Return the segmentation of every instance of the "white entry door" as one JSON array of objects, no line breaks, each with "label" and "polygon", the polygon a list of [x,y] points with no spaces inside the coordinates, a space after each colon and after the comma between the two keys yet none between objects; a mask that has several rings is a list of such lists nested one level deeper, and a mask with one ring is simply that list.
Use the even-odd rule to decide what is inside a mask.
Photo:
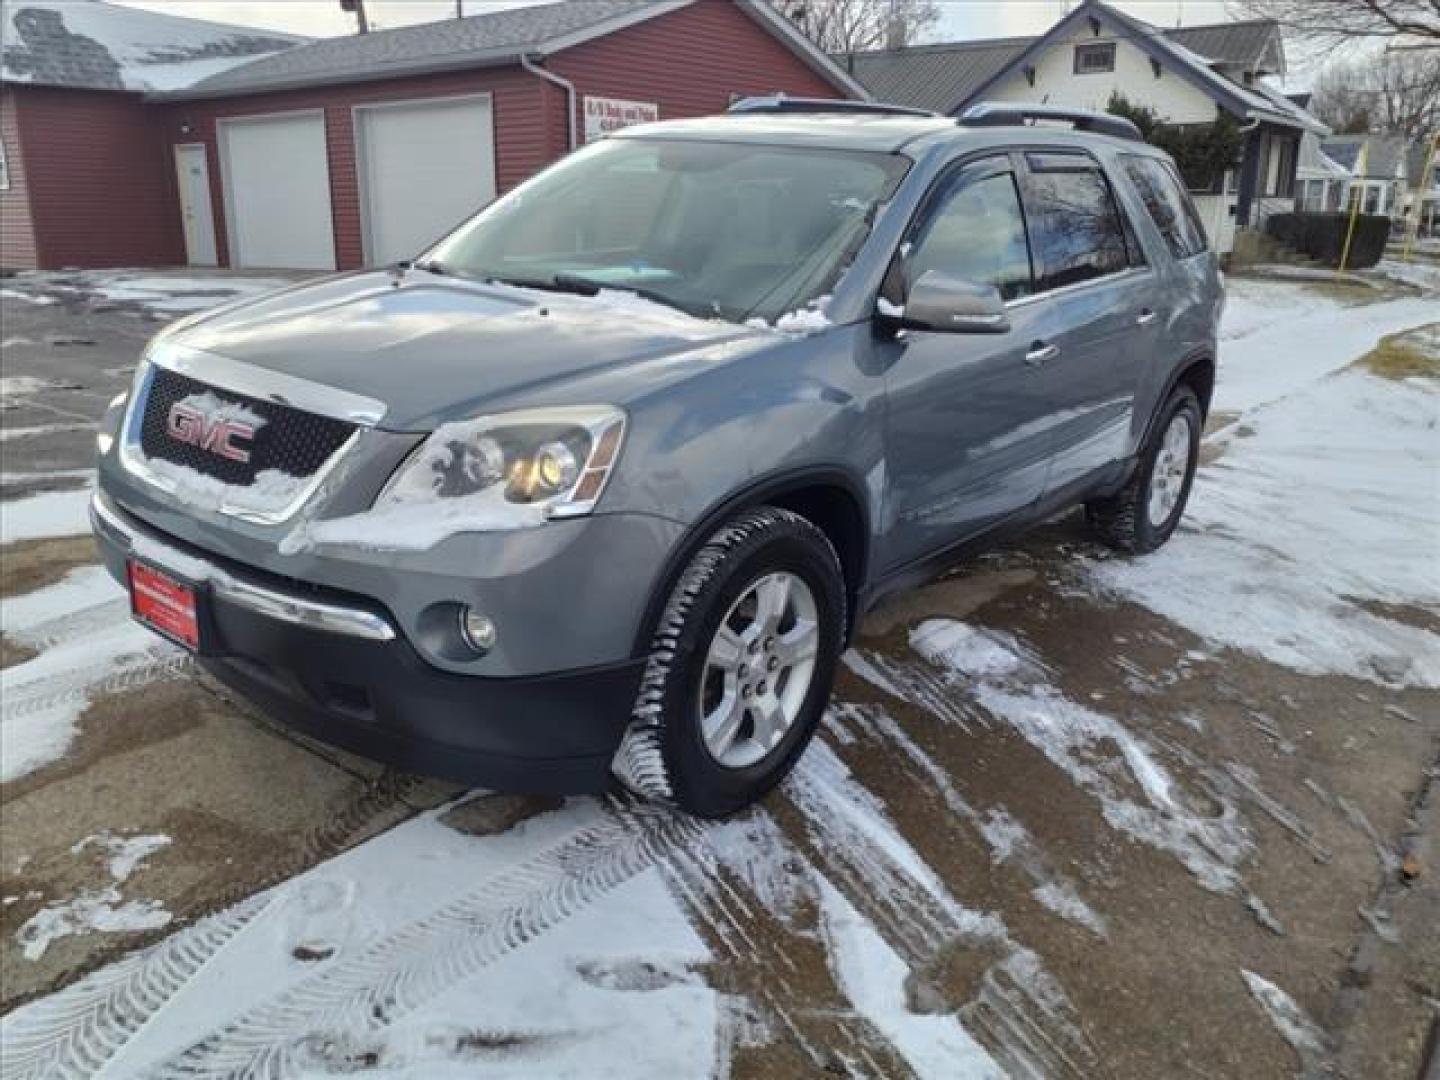
[{"label": "white entry door", "polygon": [[186,144],[175,146],[175,158],[180,206],[188,264],[198,266],[218,266],[216,241],[207,157],[204,144]]},{"label": "white entry door", "polygon": [[335,269],[335,247],[332,221],[330,183],[323,113],[309,113],[225,120],[218,124],[232,267],[319,269]]},{"label": "white entry door", "polygon": [[493,118],[489,96],[365,106],[356,110],[357,161],[361,177],[366,259],[372,265],[384,265],[414,256],[493,199],[496,193]]}]

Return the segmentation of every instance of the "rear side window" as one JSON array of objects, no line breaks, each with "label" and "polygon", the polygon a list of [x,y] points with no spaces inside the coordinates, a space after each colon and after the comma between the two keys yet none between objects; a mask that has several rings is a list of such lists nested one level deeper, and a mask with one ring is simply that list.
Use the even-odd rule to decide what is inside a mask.
[{"label": "rear side window", "polygon": [[[1073,155],[1029,155],[1030,169],[1027,185],[1027,206],[1040,278],[1037,289],[1041,292],[1076,284],[1125,270],[1132,263],[1127,246],[1125,225],[1103,173],[1091,159]],[[1141,261],[1137,247],[1135,262]]]},{"label": "rear side window", "polygon": [[1126,155],[1123,160],[1126,174],[1134,185],[1152,219],[1175,257],[1181,260],[1203,252],[1207,244],[1204,230],[1192,203],[1181,187],[1175,172],[1164,163],[1154,158]]},{"label": "rear side window", "polygon": [[1006,301],[1031,293],[1031,265],[1023,214],[1014,175],[1007,171],[977,177],[962,171],[940,200],[906,264],[910,282],[933,269],[976,284],[995,286]]}]

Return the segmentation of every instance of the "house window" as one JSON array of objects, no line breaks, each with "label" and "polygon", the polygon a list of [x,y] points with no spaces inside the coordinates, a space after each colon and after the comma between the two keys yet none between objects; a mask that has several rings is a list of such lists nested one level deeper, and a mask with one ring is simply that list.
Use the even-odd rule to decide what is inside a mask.
[{"label": "house window", "polygon": [[1074,61],[1074,74],[1084,74],[1113,72],[1115,67],[1116,44],[1112,42],[1106,43],[1083,43],[1075,46]]},{"label": "house window", "polygon": [[1378,212],[1379,208],[1381,191],[1379,185],[1370,185],[1366,184],[1365,189],[1363,209],[1363,213],[1368,214],[1374,214]]},{"label": "house window", "polygon": [[8,161],[3,137],[0,137],[0,191],[8,191],[10,188],[10,177],[8,165]]}]

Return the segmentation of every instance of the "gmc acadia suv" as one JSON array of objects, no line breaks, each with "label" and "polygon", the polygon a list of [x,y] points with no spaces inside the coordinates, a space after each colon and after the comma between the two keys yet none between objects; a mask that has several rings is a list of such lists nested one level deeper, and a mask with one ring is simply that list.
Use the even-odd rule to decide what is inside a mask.
[{"label": "gmc acadia suv", "polygon": [[1222,295],[1216,261],[1172,163],[1119,118],[1041,108],[981,105],[958,120],[869,104],[815,103],[755,98],[724,116],[632,127],[573,154],[501,198],[412,263],[321,279],[174,323],[150,344],[129,395],[106,416],[93,521],[109,568],[129,589],[136,618],[195,652],[215,675],[299,730],[404,767],[498,789],[571,793],[605,790],[614,775],[634,790],[703,816],[727,815],[763,795],[793,767],[825,709],[838,658],[858,618],[883,595],[932,575],[978,542],[1081,502],[1102,539],[1130,552],[1149,552],[1170,537],[1185,506],[1212,384]]}]

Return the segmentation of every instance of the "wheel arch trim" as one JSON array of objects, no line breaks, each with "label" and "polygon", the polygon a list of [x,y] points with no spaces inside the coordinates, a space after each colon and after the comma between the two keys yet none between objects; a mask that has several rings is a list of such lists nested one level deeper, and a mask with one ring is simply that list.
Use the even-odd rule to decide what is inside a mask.
[{"label": "wheel arch trim", "polygon": [[860,516],[860,541],[862,548],[856,559],[856,581],[846,577],[847,611],[846,640],[855,617],[856,598],[863,593],[868,576],[873,534],[871,510],[863,483],[846,469],[830,466],[813,466],[782,470],[761,476],[709,506],[686,531],[671,550],[653,583],[632,647],[632,657],[645,656],[650,650],[654,627],[677,580],[694,556],[727,519],[746,508],[768,504],[809,488],[829,487],[844,492]]}]

